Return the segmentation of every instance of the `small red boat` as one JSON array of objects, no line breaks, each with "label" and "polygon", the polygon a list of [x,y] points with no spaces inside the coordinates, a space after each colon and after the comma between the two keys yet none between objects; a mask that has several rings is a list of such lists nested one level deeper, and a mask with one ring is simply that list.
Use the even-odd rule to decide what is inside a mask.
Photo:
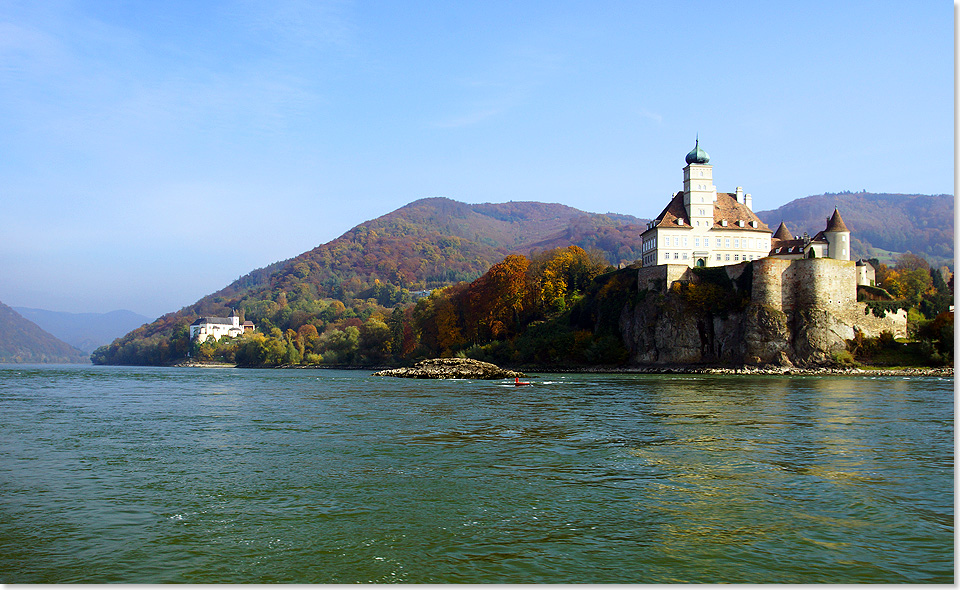
[{"label": "small red boat", "polygon": [[531,385],[531,383],[529,382],[521,382],[519,379],[519,377],[516,377],[515,386],[522,386]]}]

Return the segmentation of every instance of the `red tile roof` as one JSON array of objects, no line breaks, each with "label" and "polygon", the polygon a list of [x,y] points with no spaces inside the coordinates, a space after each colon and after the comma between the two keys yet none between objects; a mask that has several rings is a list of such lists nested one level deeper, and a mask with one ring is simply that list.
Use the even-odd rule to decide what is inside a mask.
[{"label": "red tile roof", "polygon": [[[744,204],[738,202],[734,193],[717,193],[717,201],[713,204],[714,218],[714,225],[709,229],[736,229],[770,233],[769,227],[765,224]],[[684,192],[677,192],[666,207],[655,219],[651,229],[661,227],[690,227],[690,220],[684,204]],[[744,227],[737,226],[736,221],[744,221]],[[725,219],[728,224],[725,228],[721,223]],[[683,225],[678,225],[678,219],[683,219]],[[756,227],[751,226],[751,221],[756,222]]]}]

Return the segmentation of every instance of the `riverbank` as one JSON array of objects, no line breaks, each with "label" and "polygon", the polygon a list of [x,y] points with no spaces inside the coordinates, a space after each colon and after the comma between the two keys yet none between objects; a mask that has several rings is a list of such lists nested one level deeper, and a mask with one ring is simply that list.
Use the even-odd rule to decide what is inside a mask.
[{"label": "riverbank", "polygon": [[708,367],[686,366],[657,366],[655,367],[621,367],[611,368],[595,367],[551,368],[542,367],[534,368],[524,367],[524,371],[531,373],[598,373],[621,374],[710,374],[811,376],[928,376],[954,377],[954,367],[927,368],[921,367],[895,368],[829,368],[825,367],[811,368],[785,367]]},{"label": "riverbank", "polygon": [[[583,366],[579,367],[554,367],[544,366],[504,367],[505,369],[527,373],[646,374],[714,374],[745,375],[803,376],[899,376],[906,377],[921,376],[954,377],[954,367],[909,367],[887,368],[880,367],[858,368],[837,368],[821,367],[811,368],[768,366],[714,367],[677,365],[672,366],[622,367]],[[371,371],[375,372],[392,368],[380,366],[339,365],[284,365],[271,368],[278,369],[325,369]],[[206,363],[194,361],[185,361],[172,366],[195,368],[237,368],[236,364],[220,363]]]}]

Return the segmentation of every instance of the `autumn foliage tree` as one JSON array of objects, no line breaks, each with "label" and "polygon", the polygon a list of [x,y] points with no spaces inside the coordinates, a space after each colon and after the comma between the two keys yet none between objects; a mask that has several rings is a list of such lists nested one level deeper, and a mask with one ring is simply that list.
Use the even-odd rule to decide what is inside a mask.
[{"label": "autumn foliage tree", "polygon": [[596,276],[608,268],[601,254],[589,253],[576,246],[551,250],[535,255],[532,260],[520,255],[510,255],[472,283],[459,285],[438,291],[417,303],[413,315],[415,327],[420,339],[420,354],[448,356],[466,348],[516,338],[531,322],[542,321],[564,313]]}]

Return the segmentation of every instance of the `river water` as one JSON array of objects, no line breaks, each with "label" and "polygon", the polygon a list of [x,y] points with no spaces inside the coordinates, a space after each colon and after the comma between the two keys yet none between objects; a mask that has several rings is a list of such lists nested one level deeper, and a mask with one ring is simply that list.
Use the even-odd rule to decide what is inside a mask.
[{"label": "river water", "polygon": [[373,377],[362,371],[202,369],[0,365],[0,583],[470,582],[539,583],[598,582],[647,583],[700,582],[780,583],[954,582],[953,380],[940,378],[545,374],[521,389],[504,382],[407,380]]}]

